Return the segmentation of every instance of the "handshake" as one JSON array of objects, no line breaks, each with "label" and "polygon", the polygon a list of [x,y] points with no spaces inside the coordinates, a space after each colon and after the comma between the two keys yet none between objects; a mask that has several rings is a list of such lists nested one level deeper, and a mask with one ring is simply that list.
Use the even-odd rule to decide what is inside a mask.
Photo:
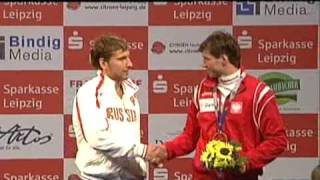
[{"label": "handshake", "polygon": [[158,166],[167,160],[167,151],[165,146],[163,145],[158,145],[150,144],[147,146],[147,150],[146,159],[147,160],[154,165]]}]

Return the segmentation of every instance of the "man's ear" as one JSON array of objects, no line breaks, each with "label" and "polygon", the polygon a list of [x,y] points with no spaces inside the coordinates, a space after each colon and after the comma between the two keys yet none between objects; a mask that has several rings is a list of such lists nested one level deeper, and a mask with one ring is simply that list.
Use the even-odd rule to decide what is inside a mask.
[{"label": "man's ear", "polygon": [[229,63],[229,60],[227,55],[223,54],[221,56],[223,66],[224,65],[225,65]]},{"label": "man's ear", "polygon": [[101,68],[106,66],[107,62],[103,60],[105,59],[101,57],[99,59],[99,64]]},{"label": "man's ear", "polygon": [[221,57],[222,55],[222,60],[224,61],[228,61],[228,58],[226,54],[222,54]]}]

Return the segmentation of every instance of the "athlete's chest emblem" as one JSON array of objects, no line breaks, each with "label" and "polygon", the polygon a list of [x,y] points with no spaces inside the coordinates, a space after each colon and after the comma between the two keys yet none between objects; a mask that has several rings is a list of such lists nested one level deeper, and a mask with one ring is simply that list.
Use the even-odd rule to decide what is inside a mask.
[{"label": "athlete's chest emblem", "polygon": [[232,103],[231,101],[230,109],[230,113],[234,114],[238,114],[242,113],[243,105],[243,103],[239,101],[233,101]]}]

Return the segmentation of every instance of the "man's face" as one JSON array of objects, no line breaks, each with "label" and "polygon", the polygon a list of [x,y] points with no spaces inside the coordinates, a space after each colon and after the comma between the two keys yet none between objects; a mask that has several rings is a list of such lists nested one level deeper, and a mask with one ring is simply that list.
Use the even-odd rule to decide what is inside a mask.
[{"label": "man's face", "polygon": [[112,79],[116,81],[122,81],[128,79],[129,69],[131,69],[133,66],[132,62],[129,57],[130,54],[128,50],[124,51],[122,50],[118,50],[116,51],[115,51],[108,62],[105,62],[103,66],[102,67],[103,72],[109,76]]},{"label": "man's face", "polygon": [[218,77],[222,74],[223,70],[222,60],[222,56],[218,58],[216,58],[212,55],[210,54],[209,50],[205,50],[202,52],[203,62],[202,67],[206,69],[209,76],[209,77],[213,78]]}]

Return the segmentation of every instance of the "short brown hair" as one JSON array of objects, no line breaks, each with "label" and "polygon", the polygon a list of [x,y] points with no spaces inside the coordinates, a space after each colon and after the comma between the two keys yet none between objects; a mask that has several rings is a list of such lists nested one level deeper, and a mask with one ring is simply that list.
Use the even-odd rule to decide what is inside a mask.
[{"label": "short brown hair", "polygon": [[224,54],[228,57],[231,64],[238,68],[240,67],[240,59],[241,57],[240,52],[240,48],[237,42],[233,37],[231,34],[224,32],[220,31],[216,31],[211,34],[200,44],[199,51],[202,52],[205,50],[209,50],[210,54],[217,58]]},{"label": "short brown hair", "polygon": [[125,39],[115,35],[107,34],[99,37],[94,41],[94,45],[90,53],[91,59],[90,61],[93,67],[94,67],[97,69],[101,69],[99,61],[100,58],[104,58],[104,60],[108,62],[115,51],[120,50],[126,51],[128,48],[127,42]]}]

